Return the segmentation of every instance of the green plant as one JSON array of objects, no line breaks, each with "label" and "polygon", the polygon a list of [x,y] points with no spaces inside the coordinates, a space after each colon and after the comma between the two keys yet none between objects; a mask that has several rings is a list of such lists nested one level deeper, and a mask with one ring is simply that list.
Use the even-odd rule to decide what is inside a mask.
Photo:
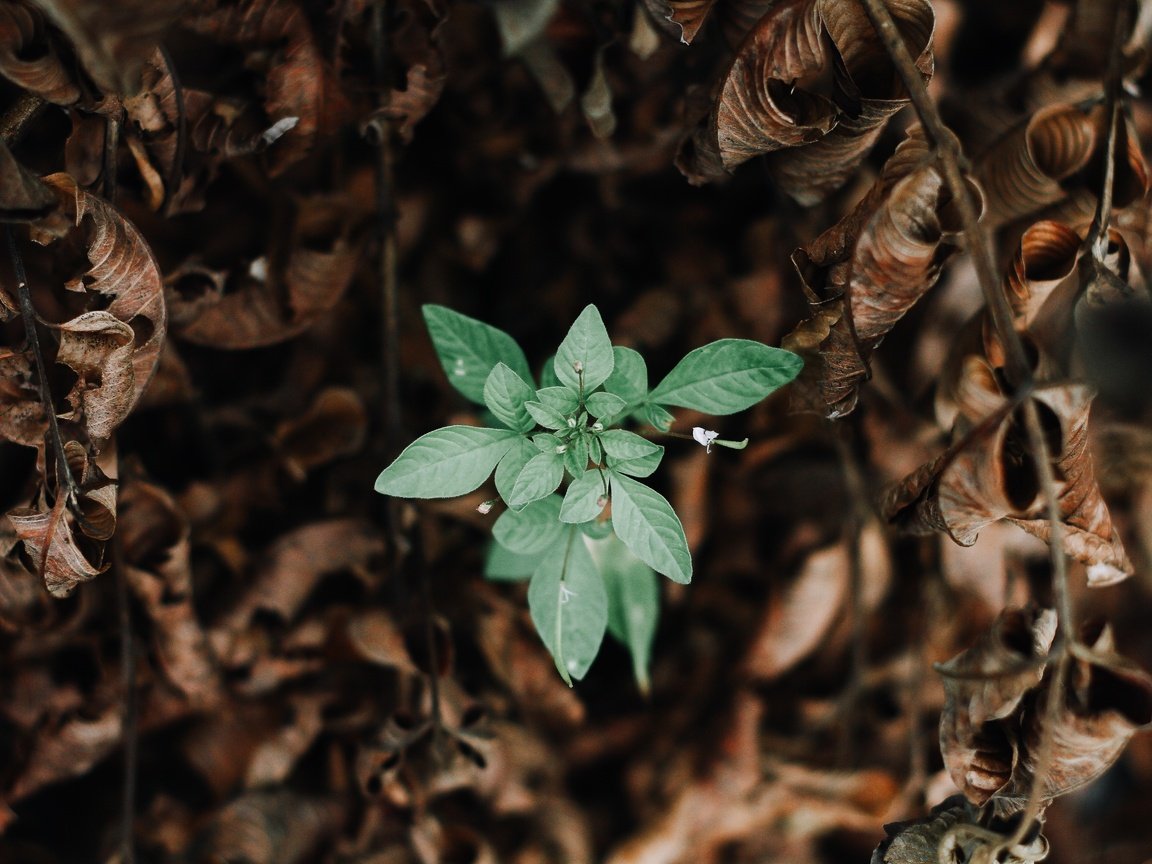
[{"label": "green plant", "polygon": [[[803,361],[792,353],[749,340],[722,339],[688,353],[655,388],[649,389],[646,362],[636,350],[612,345],[598,310],[589,304],[575,320],[535,389],[526,357],[517,343],[505,332],[440,306],[426,305],[423,310],[428,329],[449,381],[465,397],[486,407],[501,428],[449,426],[425,434],[408,446],[376,479],[376,492],[406,498],[447,498],[473,492],[495,471],[495,487],[508,508],[496,521],[485,574],[494,579],[532,578],[527,595],[533,620],[566,683],[583,677],[597,654],[606,630],[629,647],[638,683],[646,689],[648,658],[659,612],[656,572],[683,584],[691,580],[692,562],[681,522],[665,497],[639,480],[650,476],[660,463],[665,447],[619,425],[632,420],[668,434],[674,419],[665,406],[688,408],[720,416],[748,408],[797,376]],[[748,442],[720,440],[715,433],[697,426],[691,437],[710,449],[713,444],[740,450]]]}]

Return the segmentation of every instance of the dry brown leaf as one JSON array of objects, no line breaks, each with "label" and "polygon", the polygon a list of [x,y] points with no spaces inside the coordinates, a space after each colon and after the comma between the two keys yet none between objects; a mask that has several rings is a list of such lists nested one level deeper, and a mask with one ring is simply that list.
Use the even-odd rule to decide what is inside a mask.
[{"label": "dry brown leaf", "polygon": [[166,29],[180,15],[185,0],[137,0],[133,2],[118,2],[111,6],[98,0],[33,0],[58,27],[70,38],[86,71],[103,90],[119,95],[135,93],[140,85],[140,70],[147,56],[151,54]]},{"label": "dry brown leaf", "polygon": [[54,597],[66,597],[81,583],[93,579],[108,568],[109,564],[90,561],[92,555],[81,548],[79,539],[82,535],[75,517],[68,509],[66,496],[61,494],[53,506],[42,505],[34,508],[18,508],[8,512],[7,517],[19,539],[23,542],[37,572],[41,574],[47,589]]},{"label": "dry brown leaf", "polygon": [[[360,259],[359,250],[344,235],[343,226],[310,226],[302,214],[292,237],[276,240],[287,244],[285,265],[281,268],[267,262],[279,260],[277,248],[266,257],[250,262],[243,272],[233,272],[229,277],[237,286],[226,294],[204,269],[193,271],[183,268],[178,272],[180,280],[193,279],[197,285],[211,287],[186,299],[171,286],[168,295],[179,335],[188,341],[221,349],[242,349],[275,344],[292,338],[310,327],[320,316],[334,308],[350,283]],[[325,201],[301,201],[301,209],[325,209]],[[325,248],[313,248],[321,240]]]},{"label": "dry brown leaf", "polygon": [[407,143],[411,142],[414,128],[438,102],[446,81],[446,77],[442,69],[430,69],[426,64],[420,63],[410,67],[406,74],[406,86],[404,90],[393,90],[381,112],[384,117],[399,123],[397,130],[402,140]]},{"label": "dry brown leaf", "polygon": [[0,74],[37,96],[58,105],[72,105],[80,99],[81,93],[75,81],[66,69],[54,45],[47,34],[44,19],[40,12],[21,2],[7,2],[0,5]]},{"label": "dry brown leaf", "polygon": [[[852,177],[889,118],[907,103],[907,95],[883,47],[860,5],[826,0],[790,0],[772,7],[740,46],[709,119],[677,162],[693,182],[709,180],[757,155],[778,151],[768,163],[778,185],[800,203],[812,205]],[[887,0],[887,5],[925,81],[932,75],[931,39],[935,23],[931,6],[924,0]],[[832,74],[832,88],[821,94],[820,75]]]},{"label": "dry brown leaf", "polygon": [[166,678],[187,697],[191,704],[198,707],[210,706],[219,700],[221,683],[218,666],[193,605],[189,534],[185,518],[169,495],[156,485],[140,481],[126,482],[120,497],[120,527],[126,579],[152,623],[152,638],[159,666]]},{"label": "dry brown leaf", "polygon": [[714,4],[717,0],[645,0],[646,6],[656,20],[670,22],[675,25],[681,42],[687,45],[692,43]]},{"label": "dry brown leaf", "polygon": [[321,137],[338,129],[345,103],[328,63],[318,48],[305,10],[297,0],[263,0],[237,5],[200,1],[197,10],[200,14],[183,18],[180,25],[198,33],[257,54],[271,55],[257,62],[266,70],[264,107],[269,120],[260,134],[279,128],[281,133],[264,142],[270,149],[270,172],[274,177],[312,152]]},{"label": "dry brown leaf", "polygon": [[330,387],[321,391],[302,416],[284,422],[277,429],[274,438],[286,468],[295,479],[303,480],[308,472],[337,458],[358,451],[363,444],[367,426],[367,413],[361,399],[353,389],[338,387]]},{"label": "dry brown leaf", "polygon": [[826,135],[837,121],[837,109],[831,100],[794,84],[817,75],[826,62],[817,3],[813,0],[784,0],[763,17],[741,45],[725,78],[711,115],[678,159],[678,165],[693,182],[703,182],[718,176],[753,157],[771,151],[810,143]]},{"label": "dry brown leaf", "polygon": [[869,356],[895,324],[937,280],[942,265],[955,250],[956,222],[942,176],[930,163],[930,153],[919,133],[913,131],[887,162],[879,179],[855,210],[815,240],[793,253],[793,261],[801,276],[814,315],[785,338],[782,345],[804,356],[808,362],[792,398],[795,407],[838,418],[855,408],[858,387],[870,376]]},{"label": "dry brown leaf", "polygon": [[297,864],[309,858],[316,848],[342,827],[347,804],[333,798],[308,797],[289,790],[250,792],[233,801],[214,814],[192,845],[195,861],[242,860],[252,864]]},{"label": "dry brown leaf", "polygon": [[[769,161],[770,171],[777,184],[799,203],[811,206],[842,186],[854,175],[890,119],[908,103],[907,92],[859,3],[824,0],[818,6],[825,30],[836,50],[834,57],[834,100],[841,110],[838,122],[824,137],[810,145],[777,153]],[[935,20],[931,5],[923,0],[887,0],[886,4],[925,84],[932,78],[934,62],[931,47]]]},{"label": "dry brown leaf", "polygon": [[117,701],[92,716],[75,716],[43,726],[39,729],[25,759],[23,769],[2,798],[8,802],[16,801],[49,785],[86,774],[120,744],[122,729],[122,708]]},{"label": "dry brown leaf", "polygon": [[41,403],[31,360],[23,353],[12,352],[5,354],[4,349],[0,349],[0,437],[28,447],[39,448],[44,445],[44,436],[48,426],[48,419]]},{"label": "dry brown leaf", "polygon": [[1013,609],[1002,612],[990,631],[970,648],[941,666],[946,699],[940,722],[940,745],[945,765],[953,781],[972,803],[982,805],[1010,782],[1017,761],[1018,746],[1014,730],[1002,723],[1016,713],[1023,699],[1042,679],[1045,669],[1043,664],[1055,635],[1057,615],[1051,610]]},{"label": "dry brown leaf", "polygon": [[[754,680],[772,680],[793,668],[823,644],[833,624],[842,616],[850,587],[852,544],[850,538],[844,538],[834,545],[814,551],[808,556],[797,575],[783,590],[774,592],[769,602],[768,614],[763,619],[745,658],[743,667]],[[877,523],[868,523],[860,533],[861,577],[873,606],[882,597],[891,577],[891,564],[882,531]]]},{"label": "dry brown leaf", "polygon": [[[166,332],[166,313],[160,275],[150,249],[138,231],[121,214],[104,201],[78,187],[69,175],[55,174],[44,179],[58,194],[62,211],[74,215],[74,232],[80,235],[90,266],[74,285],[106,306],[100,310],[86,313],[61,325],[60,362],[72,367],[79,377],[68,397],[77,414],[67,416],[83,424],[94,442],[105,441],[136,405],[154,372]],[[34,239],[51,248],[56,238],[41,232]]]}]

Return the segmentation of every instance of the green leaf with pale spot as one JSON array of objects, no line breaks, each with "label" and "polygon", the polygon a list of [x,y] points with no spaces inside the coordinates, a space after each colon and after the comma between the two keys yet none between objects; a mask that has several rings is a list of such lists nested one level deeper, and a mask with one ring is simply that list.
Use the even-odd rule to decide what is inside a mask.
[{"label": "green leaf with pale spot", "polygon": [[600,515],[607,503],[606,490],[609,474],[596,469],[589,469],[579,476],[568,486],[558,516],[559,521],[574,524],[587,522],[596,518]]},{"label": "green leaf with pale spot", "polygon": [[427,328],[442,366],[449,381],[463,396],[478,404],[484,404],[484,386],[491,369],[502,361],[527,382],[531,380],[531,371],[523,351],[512,337],[503,331],[442,306],[427,303],[422,309]]},{"label": "green leaf with pale spot", "polygon": [[594,305],[589,304],[581,313],[571,327],[558,349],[554,362],[555,373],[561,383],[578,392],[588,394],[606,380],[613,370],[614,358],[612,346],[599,312]]},{"label": "green leaf with pale spot", "polygon": [[534,399],[543,405],[554,410],[563,415],[573,414],[579,406],[579,399],[576,393],[564,386],[543,387],[535,392]]},{"label": "green leaf with pale spot", "polygon": [[409,498],[446,498],[459,496],[472,491],[482,484],[519,437],[514,431],[465,426],[449,426],[429,432],[410,444],[378,477],[374,489],[381,494]]},{"label": "green leaf with pale spot", "polygon": [[692,561],[681,522],[668,501],[656,491],[621,473],[613,471],[612,482],[612,523],[616,534],[637,558],[676,582],[690,583],[692,572]]},{"label": "green leaf with pale spot", "polygon": [[635,415],[643,422],[645,422],[657,429],[665,432],[670,429],[675,419],[672,414],[661,406],[653,403],[647,403],[640,407]]},{"label": "green leaf with pale spot", "polygon": [[520,473],[507,500],[510,507],[518,508],[549,495],[556,490],[562,481],[564,472],[562,455],[555,453],[539,453],[526,464]]},{"label": "green leaf with pale spot", "polygon": [[492,528],[493,536],[499,543],[512,552],[528,555],[537,555],[558,541],[563,528],[559,519],[563,499],[558,495],[549,495],[544,498],[529,503],[518,512],[507,510],[498,518]]},{"label": "green leaf with pale spot", "polygon": [[646,694],[649,689],[649,670],[652,645],[660,616],[660,595],[657,575],[653,569],[635,557],[616,536],[592,544],[590,551],[604,579],[609,605],[608,632],[628,648],[632,658],[634,676],[641,692]]},{"label": "green leaf with pale spot", "polygon": [[598,653],[607,626],[608,602],[603,580],[586,546],[582,535],[574,528],[568,528],[561,543],[545,554],[532,576],[528,591],[529,609],[538,633],[552,655],[557,668],[564,680],[571,686],[573,679],[582,679]]},{"label": "green leaf with pale spot", "polygon": [[504,363],[500,361],[491,371],[484,386],[483,394],[485,403],[494,416],[502,423],[519,432],[528,432],[535,426],[535,422],[525,407],[525,403],[534,398],[535,392],[528,383]]},{"label": "green leaf with pale spot", "polygon": [[650,393],[650,401],[692,409],[715,415],[730,414],[752,406],[795,378],[804,364],[798,355],[751,340],[739,339],[723,339],[694,350],[684,357]]}]

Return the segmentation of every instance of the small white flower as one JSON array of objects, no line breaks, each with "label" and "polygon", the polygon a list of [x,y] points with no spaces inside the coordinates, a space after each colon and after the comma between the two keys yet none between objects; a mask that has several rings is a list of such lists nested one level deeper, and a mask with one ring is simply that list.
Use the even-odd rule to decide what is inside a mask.
[{"label": "small white flower", "polygon": [[604,429],[603,422],[597,421],[591,427],[593,432],[602,432]]},{"label": "small white flower", "polygon": [[477,512],[483,515],[488,515],[492,510],[496,502],[496,499],[491,499],[483,502],[476,507]]},{"label": "small white flower", "polygon": [[270,145],[294,128],[299,124],[300,117],[290,116],[279,119],[261,134],[265,144]]},{"label": "small white flower", "polygon": [[572,365],[574,371],[578,374],[582,374],[584,370],[584,366],[581,360],[575,360]]},{"label": "small white flower", "polygon": [[569,417],[567,420],[567,424],[569,428],[576,428],[577,422],[575,418]]},{"label": "small white flower", "polygon": [[712,442],[718,437],[718,433],[714,431],[708,430],[698,426],[693,428],[692,433],[693,439],[706,448],[706,452],[710,453]]}]

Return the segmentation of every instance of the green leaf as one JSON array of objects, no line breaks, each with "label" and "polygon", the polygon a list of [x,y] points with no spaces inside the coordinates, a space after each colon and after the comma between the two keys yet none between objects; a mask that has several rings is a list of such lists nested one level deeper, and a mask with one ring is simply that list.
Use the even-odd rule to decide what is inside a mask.
[{"label": "green leaf", "polygon": [[661,431],[668,431],[675,419],[669,412],[659,405],[652,403],[645,403],[636,413],[640,420],[647,423]]},{"label": "green leaf", "polygon": [[535,422],[548,429],[557,430],[568,428],[567,418],[557,411],[536,401],[525,402],[525,408]]},{"label": "green leaf", "polygon": [[491,369],[499,362],[503,362],[525,380],[531,380],[531,372],[522,349],[508,333],[439,305],[428,304],[422,307],[427,328],[448,380],[462,395],[474,402],[484,405],[484,386]]},{"label": "green leaf", "polygon": [[586,471],[572,482],[567,489],[558,516],[559,522],[570,523],[583,523],[594,519],[600,515],[607,502],[605,496],[608,483],[608,475],[597,469],[591,469]]},{"label": "green leaf", "polygon": [[598,435],[593,435],[589,444],[589,457],[591,461],[597,464],[602,464],[603,454],[602,444]]},{"label": "green leaf", "polygon": [[492,370],[485,383],[483,393],[485,404],[500,422],[519,432],[528,432],[535,426],[535,422],[524,406],[526,402],[533,399],[535,393],[529,384],[507,365],[500,361]]},{"label": "green leaf", "polygon": [[529,460],[540,452],[533,442],[520,436],[513,444],[506,455],[502,458],[495,472],[495,483],[498,494],[507,502],[512,492],[516,480]]},{"label": "green leaf", "polygon": [[665,448],[629,431],[616,429],[606,431],[599,436],[608,464],[612,469],[637,477],[647,477],[655,471],[661,461]]},{"label": "green leaf", "polygon": [[532,436],[532,442],[539,452],[551,453],[564,452],[559,449],[567,446],[559,437],[550,433],[537,433]]},{"label": "green leaf", "polygon": [[535,392],[535,400],[543,405],[556,411],[565,416],[574,413],[579,406],[579,399],[577,394],[565,386],[543,387]]},{"label": "green leaf", "polygon": [[527,504],[520,512],[507,510],[497,519],[492,528],[493,537],[503,546],[512,552],[527,555],[536,555],[558,542],[564,528],[559,519],[563,499],[558,495],[550,495]]},{"label": "green leaf", "polygon": [[589,456],[589,440],[587,434],[576,434],[569,440],[567,449],[563,455],[564,465],[569,474],[574,478],[581,476],[588,466]]},{"label": "green leaf", "polygon": [[459,496],[472,491],[482,484],[520,436],[511,431],[467,426],[449,426],[429,432],[412,442],[378,477],[374,489],[381,494],[410,498],[446,498]]},{"label": "green leaf", "polygon": [[561,382],[576,392],[589,393],[606,380],[613,370],[614,358],[611,343],[600,315],[595,306],[590,304],[581,313],[571,327],[558,349],[554,362],[555,373]]},{"label": "green leaf", "polygon": [[632,657],[634,676],[641,691],[646,694],[649,689],[649,670],[652,645],[659,619],[660,609],[660,594],[657,576],[654,570],[634,556],[616,536],[592,545],[591,552],[604,579],[609,605],[608,632],[628,647]]},{"label": "green leaf", "polygon": [[586,401],[586,406],[589,414],[597,418],[611,418],[623,411],[627,404],[624,399],[617,395],[602,391],[591,394]]},{"label": "green leaf", "polygon": [[633,405],[641,403],[647,394],[648,388],[647,368],[644,358],[634,349],[618,346],[613,348],[614,366],[612,373],[604,383],[604,390],[625,399],[626,404]]},{"label": "green leaf", "polygon": [[497,542],[493,541],[489,544],[484,567],[484,576],[490,580],[497,581],[526,581],[539,563],[538,555],[524,555],[510,551]]},{"label": "green leaf", "polygon": [[610,520],[597,518],[587,522],[579,523],[578,527],[582,533],[592,539],[602,539],[609,536],[613,536],[613,530]]},{"label": "green leaf", "polygon": [[612,484],[612,523],[616,534],[639,559],[674,581],[685,584],[691,581],[692,562],[681,522],[668,501],[656,491],[623,474],[613,471]]},{"label": "green leaf", "polygon": [[692,351],[651,391],[650,398],[653,402],[693,409],[716,415],[730,414],[750,407],[796,377],[804,364],[798,355],[750,340],[738,339],[722,339]]},{"label": "green leaf", "polygon": [[558,453],[539,453],[526,464],[520,473],[507,500],[510,507],[518,508],[549,495],[557,489],[563,478],[563,457]]},{"label": "green leaf", "polygon": [[607,626],[608,602],[603,580],[580,534],[573,528],[569,528],[564,542],[546,554],[533,574],[528,593],[529,608],[537,630],[551,654],[562,677],[571,687],[572,679],[582,679],[598,653]]}]

